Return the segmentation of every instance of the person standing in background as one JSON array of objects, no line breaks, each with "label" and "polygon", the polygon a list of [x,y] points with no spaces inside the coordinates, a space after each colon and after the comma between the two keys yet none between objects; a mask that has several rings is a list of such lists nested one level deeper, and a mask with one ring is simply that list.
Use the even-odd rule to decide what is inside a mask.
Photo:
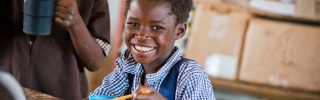
[{"label": "person standing in background", "polygon": [[56,0],[54,21],[52,24],[51,34],[47,36],[33,36],[23,33],[23,8],[24,0],[1,0],[0,3],[0,66],[5,66],[1,68],[10,73],[17,79],[22,86],[48,94],[62,99],[73,100],[77,100],[85,98],[88,96],[88,86],[84,68],[88,69],[90,71],[96,71],[101,67],[106,54],[110,47],[110,24],[108,3],[107,0]]}]

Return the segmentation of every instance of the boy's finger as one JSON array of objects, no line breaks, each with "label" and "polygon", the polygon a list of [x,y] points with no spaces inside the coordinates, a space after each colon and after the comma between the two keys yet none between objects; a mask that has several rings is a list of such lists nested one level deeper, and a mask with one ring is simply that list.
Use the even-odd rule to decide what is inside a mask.
[{"label": "boy's finger", "polygon": [[134,99],[143,100],[153,100],[151,95],[147,94],[136,93],[138,94],[134,94],[133,97]]},{"label": "boy's finger", "polygon": [[55,16],[58,17],[62,19],[64,14],[59,12],[55,12]]},{"label": "boy's finger", "polygon": [[59,24],[62,24],[60,25],[67,27],[65,26],[69,26],[71,22],[68,20],[64,20],[58,17],[55,17],[55,21]]},{"label": "boy's finger", "polygon": [[64,7],[59,6],[55,7],[56,12],[59,12],[65,14],[69,13],[70,14],[74,14],[74,7],[73,6],[65,8],[65,7]]},{"label": "boy's finger", "polygon": [[74,6],[75,6],[75,2],[72,0],[58,0],[57,2],[57,6],[65,7]]},{"label": "boy's finger", "polygon": [[64,20],[72,20],[73,18],[74,17],[70,14],[64,14],[59,12],[55,12],[55,16],[60,18]]},{"label": "boy's finger", "polygon": [[68,12],[67,8],[59,6],[56,6],[55,9],[57,12],[63,13],[67,13]]},{"label": "boy's finger", "polygon": [[55,21],[60,24],[63,24],[63,19],[59,18],[60,17],[55,17]]}]

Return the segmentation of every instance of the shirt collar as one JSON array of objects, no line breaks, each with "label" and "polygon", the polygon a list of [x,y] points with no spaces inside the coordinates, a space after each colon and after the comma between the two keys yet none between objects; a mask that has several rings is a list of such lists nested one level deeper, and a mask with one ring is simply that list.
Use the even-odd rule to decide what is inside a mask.
[{"label": "shirt collar", "polygon": [[135,62],[135,61],[130,53],[131,52],[127,49],[118,59],[117,57],[116,63],[117,67],[119,67],[123,71],[127,73],[135,74],[139,74],[142,67],[140,63]]},{"label": "shirt collar", "polygon": [[174,47],[173,49],[173,53],[163,66],[159,69],[157,73],[150,74],[146,75],[147,81],[148,79],[148,84],[152,84],[160,80],[160,79],[164,79],[164,78],[169,72],[173,65],[181,59],[180,54],[180,53],[177,47]]}]

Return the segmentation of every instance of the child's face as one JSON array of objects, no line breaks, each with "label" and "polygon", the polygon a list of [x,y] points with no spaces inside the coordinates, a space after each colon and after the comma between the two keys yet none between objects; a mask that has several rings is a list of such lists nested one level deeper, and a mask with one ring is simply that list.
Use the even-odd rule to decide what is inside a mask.
[{"label": "child's face", "polygon": [[136,62],[141,63],[145,66],[159,66],[165,62],[168,59],[172,52],[172,50],[175,40],[180,38],[183,36],[183,32],[181,35],[178,30],[182,30],[178,26],[184,26],[179,24],[175,26],[175,20],[176,16],[174,14],[170,14],[170,6],[165,3],[147,2],[147,0],[136,0],[131,3],[131,7],[127,14],[127,19],[125,27],[125,41],[127,46]]}]

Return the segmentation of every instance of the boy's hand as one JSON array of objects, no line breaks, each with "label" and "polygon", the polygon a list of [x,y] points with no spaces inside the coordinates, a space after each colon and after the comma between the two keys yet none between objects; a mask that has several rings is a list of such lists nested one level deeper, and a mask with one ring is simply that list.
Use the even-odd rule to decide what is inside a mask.
[{"label": "boy's hand", "polygon": [[[164,97],[158,92],[151,87],[147,86],[139,86],[133,93],[133,98],[136,100],[168,100]],[[148,94],[146,94],[140,92],[144,90],[149,91],[151,92]]]},{"label": "boy's hand", "polygon": [[55,21],[59,24],[63,26],[68,28],[69,27],[75,25],[78,20],[80,15],[79,14],[77,4],[75,0],[57,0],[55,10]]}]

